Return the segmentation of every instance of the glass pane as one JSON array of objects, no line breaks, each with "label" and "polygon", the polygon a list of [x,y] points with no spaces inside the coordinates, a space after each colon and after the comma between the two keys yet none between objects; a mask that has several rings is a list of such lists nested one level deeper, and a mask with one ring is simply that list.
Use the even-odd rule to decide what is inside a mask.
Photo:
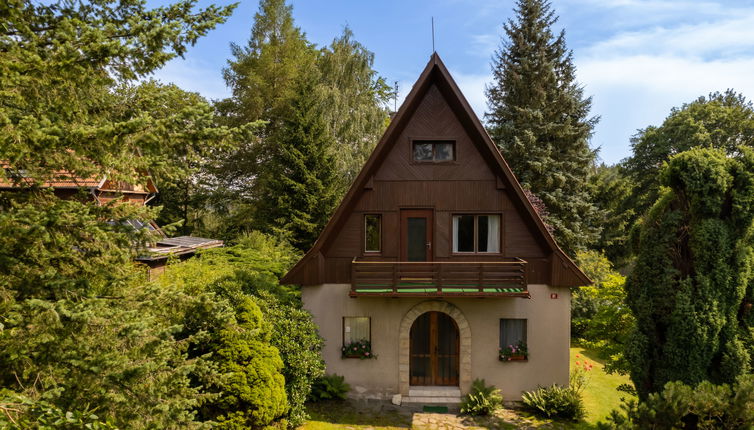
[{"label": "glass pane", "polygon": [[454,230],[453,234],[454,244],[454,251],[459,252],[474,252],[474,215],[456,215],[453,224]]},{"label": "glass pane", "polygon": [[348,344],[352,342],[363,340],[370,341],[369,317],[346,317],[343,319],[344,323],[344,344]]},{"label": "glass pane", "polygon": [[432,143],[414,143],[413,149],[414,155],[414,161],[432,161],[433,157],[432,150]]},{"label": "glass pane", "polygon": [[381,250],[380,245],[380,230],[381,228],[380,223],[381,217],[378,215],[365,215],[365,251],[372,252],[378,252]]},{"label": "glass pane", "polygon": [[515,345],[520,341],[527,342],[526,329],[526,319],[500,319],[500,347],[503,348],[511,345]]},{"label": "glass pane", "polygon": [[479,216],[478,219],[477,238],[478,248],[478,252],[488,252],[488,216]]},{"label": "glass pane", "polygon": [[423,218],[408,218],[407,221],[407,257],[408,261],[426,261],[426,244],[427,240],[426,233],[426,227],[427,219],[422,217]]},{"label": "glass pane", "polygon": [[450,161],[454,160],[454,146],[452,142],[440,142],[435,144],[435,161]]}]

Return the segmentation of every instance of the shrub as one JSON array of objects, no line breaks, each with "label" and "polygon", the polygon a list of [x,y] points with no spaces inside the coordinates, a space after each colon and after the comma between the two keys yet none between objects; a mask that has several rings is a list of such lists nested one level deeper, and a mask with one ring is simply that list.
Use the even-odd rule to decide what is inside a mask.
[{"label": "shrub", "polygon": [[585,411],[581,394],[574,390],[560,386],[555,384],[549,387],[542,387],[534,391],[526,392],[522,395],[522,401],[526,407],[536,414],[549,418],[557,418],[570,419],[576,421],[584,417]]},{"label": "shrub", "polygon": [[624,414],[614,410],[606,423],[599,423],[602,429],[642,429],[646,428],[663,429],[689,428],[706,429],[749,429],[754,428],[754,375],[745,375],[738,378],[732,387],[726,384],[716,385],[706,381],[694,387],[678,382],[667,383],[662,392],[650,394],[645,401],[638,403],[632,400],[624,403],[621,407]]},{"label": "shrub", "polygon": [[271,332],[269,325],[263,320],[262,313],[250,298],[246,298],[239,306],[238,325],[223,329],[220,333],[219,346],[216,355],[220,377],[215,384],[219,395],[205,406],[205,418],[214,418],[218,423],[217,428],[226,429],[262,428],[278,423],[283,423],[288,407],[285,389],[285,379],[281,373],[283,362],[276,348],[270,344]]},{"label": "shrub", "polygon": [[345,400],[350,387],[345,381],[345,377],[335,374],[330,375],[325,375],[320,377],[312,384],[311,391],[309,395],[309,400],[315,402],[325,400]]},{"label": "shrub", "polygon": [[475,379],[472,384],[470,392],[463,397],[460,409],[462,413],[472,415],[488,415],[493,412],[502,405],[503,398],[499,390],[493,386],[486,386],[484,379]]}]

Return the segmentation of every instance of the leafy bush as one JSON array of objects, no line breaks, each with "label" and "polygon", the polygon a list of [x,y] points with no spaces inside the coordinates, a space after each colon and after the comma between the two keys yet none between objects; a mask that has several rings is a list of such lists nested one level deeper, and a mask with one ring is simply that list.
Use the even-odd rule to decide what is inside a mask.
[{"label": "leafy bush", "polygon": [[475,379],[472,384],[470,392],[463,397],[460,410],[462,413],[472,415],[488,415],[493,412],[502,405],[503,398],[499,390],[493,386],[486,386],[484,379]]},{"label": "leafy bush", "polygon": [[549,387],[542,387],[530,392],[525,392],[522,396],[522,401],[527,408],[536,414],[549,418],[557,418],[570,419],[576,421],[584,417],[585,411],[581,394],[575,390],[563,387],[556,384]]},{"label": "leafy bush", "polygon": [[684,428],[711,429],[725,428],[729,430],[754,428],[754,375],[745,375],[739,377],[732,387],[726,384],[716,385],[706,381],[694,387],[678,382],[667,383],[662,392],[650,394],[644,402],[638,403],[632,400],[624,403],[621,407],[624,413],[613,411],[608,419],[608,423],[599,423],[602,429],[638,429],[651,428],[660,430]]},{"label": "leafy bush", "polygon": [[309,396],[309,401],[336,400],[345,400],[347,394],[351,387],[345,381],[345,377],[336,374],[320,376],[312,386],[311,392]]}]

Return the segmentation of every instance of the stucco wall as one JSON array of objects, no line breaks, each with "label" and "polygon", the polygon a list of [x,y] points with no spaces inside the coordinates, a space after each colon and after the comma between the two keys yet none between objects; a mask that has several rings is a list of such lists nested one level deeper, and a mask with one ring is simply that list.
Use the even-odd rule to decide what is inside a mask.
[{"label": "stucco wall", "polygon": [[[522,391],[532,390],[539,385],[567,384],[569,371],[570,315],[570,289],[541,285],[528,285],[532,298],[450,298],[441,300],[451,304],[461,312],[469,323],[471,336],[471,379],[482,378],[501,389],[506,400],[519,400]],[[326,284],[319,286],[304,287],[302,292],[304,307],[311,312],[325,342],[323,353],[328,372],[343,375],[352,387],[352,395],[359,397],[389,399],[392,395],[405,391],[400,382],[400,340],[401,322],[413,307],[428,300],[421,298],[349,298],[349,284]],[[371,316],[371,338],[373,351],[379,358],[371,360],[341,359],[342,335],[342,319],[346,316]],[[529,360],[525,362],[500,362],[497,357],[499,342],[499,322],[501,318],[527,318]],[[469,387],[462,376],[461,392],[465,393]],[[558,294],[558,299],[550,299],[551,292]]]}]

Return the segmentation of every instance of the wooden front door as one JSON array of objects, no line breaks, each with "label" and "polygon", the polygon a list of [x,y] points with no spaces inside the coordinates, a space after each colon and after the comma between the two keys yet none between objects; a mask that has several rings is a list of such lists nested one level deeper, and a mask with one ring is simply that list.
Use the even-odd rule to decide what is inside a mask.
[{"label": "wooden front door", "polygon": [[408,210],[401,210],[401,261],[432,261],[432,240],[433,210],[419,209],[412,209]]},{"label": "wooden front door", "polygon": [[459,386],[460,345],[458,328],[454,320],[449,315],[433,311],[424,313],[416,319],[411,328],[410,333],[410,385],[419,386]]}]

